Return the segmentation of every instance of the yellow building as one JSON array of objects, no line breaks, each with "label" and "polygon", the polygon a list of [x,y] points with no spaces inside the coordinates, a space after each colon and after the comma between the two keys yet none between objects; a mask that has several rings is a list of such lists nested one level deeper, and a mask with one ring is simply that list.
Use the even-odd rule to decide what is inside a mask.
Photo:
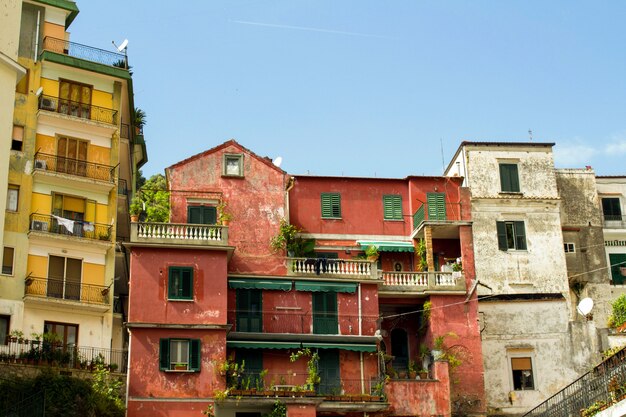
[{"label": "yellow building", "polygon": [[4,250],[13,253],[12,265],[0,279],[0,319],[6,320],[11,330],[19,330],[29,339],[31,334],[56,333],[64,344],[105,349],[122,349],[121,312],[115,311],[115,277],[126,275],[115,271],[117,238],[128,236],[128,190],[139,166],[147,161],[143,137],[133,126],[134,107],[132,81],[125,52],[103,50],[69,41],[67,29],[78,13],[76,3],[65,0],[23,0],[21,18],[18,61],[28,72],[17,87],[13,124],[14,137],[8,179],[9,196],[16,202],[5,213]]}]

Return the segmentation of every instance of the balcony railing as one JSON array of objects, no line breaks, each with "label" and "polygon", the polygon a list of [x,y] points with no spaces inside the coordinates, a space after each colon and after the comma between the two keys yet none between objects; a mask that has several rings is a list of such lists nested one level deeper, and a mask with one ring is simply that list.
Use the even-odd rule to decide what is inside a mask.
[{"label": "balcony railing", "polygon": [[417,228],[423,221],[437,222],[441,222],[453,220],[460,220],[460,212],[461,206],[457,203],[434,204],[423,203],[416,211],[413,216],[413,229]]},{"label": "balcony railing", "polygon": [[58,97],[45,95],[39,96],[39,102],[38,109],[63,114],[83,119],[91,120],[114,125],[117,124],[117,110],[102,107]]},{"label": "balcony railing", "polygon": [[383,290],[402,290],[425,291],[461,291],[465,290],[465,281],[461,272],[387,272],[383,271],[381,277],[383,284]]},{"label": "balcony railing", "polygon": [[88,239],[110,242],[112,226],[104,224],[94,223],[83,221],[67,219],[59,216],[38,214],[30,214],[30,230],[33,231],[52,234],[65,235]]},{"label": "balcony railing", "polygon": [[378,316],[368,316],[348,315],[333,313],[316,313],[296,311],[268,311],[260,312],[256,311],[230,310],[228,314],[228,324],[232,325],[233,331],[242,332],[300,334],[312,334],[359,335],[359,326],[361,326],[361,335],[373,336],[377,328]]},{"label": "balcony railing", "polygon": [[43,41],[42,51],[46,50],[69,56],[110,66],[114,66],[124,69],[128,69],[127,59],[124,54],[113,52],[60,39],[46,36]]},{"label": "balcony railing", "polygon": [[114,372],[127,373],[128,351],[120,350],[72,345],[64,345],[60,343],[47,341],[10,338],[6,345],[0,345],[0,362],[35,365],[53,365],[77,369],[94,370],[98,364]]},{"label": "balcony railing", "polygon": [[25,295],[46,298],[50,298],[67,300],[90,304],[109,305],[109,287],[72,281],[68,279],[56,278],[43,278],[30,276],[26,279],[25,286]]},{"label": "balcony railing", "polygon": [[[541,404],[525,414],[524,417],[545,416],[579,416],[584,409],[592,406],[596,407],[598,411],[626,398],[626,347],[576,380],[556,394],[549,398]],[[583,416],[592,414],[584,413]]]},{"label": "balcony railing", "polygon": [[115,179],[115,167],[91,162],[54,155],[37,152],[34,159],[34,166],[35,170],[48,171],[76,176],[113,183]]},{"label": "balcony railing", "polygon": [[626,228],[626,216],[618,215],[604,215],[603,218],[603,226],[606,228],[613,228],[622,229]]},{"label": "balcony railing", "polygon": [[366,260],[311,258],[287,258],[288,272],[291,275],[304,276],[314,276],[340,278],[377,279],[377,274],[376,263]]},{"label": "balcony railing", "polygon": [[184,245],[227,245],[228,241],[228,227],[219,225],[188,224],[182,223],[131,223],[131,242],[135,242],[172,244],[172,243]]},{"label": "balcony railing", "polygon": [[124,179],[118,179],[118,195],[121,195],[128,196],[128,192],[127,181]]}]

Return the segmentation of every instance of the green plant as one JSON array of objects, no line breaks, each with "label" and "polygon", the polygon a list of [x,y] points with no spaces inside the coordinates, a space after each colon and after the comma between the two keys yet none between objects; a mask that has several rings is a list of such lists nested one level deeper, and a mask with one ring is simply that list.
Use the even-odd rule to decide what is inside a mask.
[{"label": "green plant", "polygon": [[227,204],[225,200],[221,200],[219,204],[217,206],[217,219],[219,223],[223,224],[232,220],[233,219],[233,215],[227,211]]},{"label": "green plant", "polygon": [[303,230],[289,223],[283,217],[280,221],[278,234],[273,237],[270,241],[270,247],[274,252],[278,252],[284,249],[290,254],[293,253],[293,256],[300,257],[313,253],[315,242],[313,239],[304,239],[298,236],[298,234],[303,232]]},{"label": "green plant", "polygon": [[614,355],[620,351],[625,347],[622,346],[616,346],[612,348],[610,348],[602,352],[603,361],[609,358]]},{"label": "green plant", "polygon": [[134,126],[140,129],[142,129],[144,126],[146,122],[147,118],[145,111],[137,107],[134,110]]},{"label": "green plant", "polygon": [[451,372],[453,372],[456,368],[462,364],[462,360],[455,352],[451,347],[446,344],[446,338],[457,338],[458,336],[453,332],[449,332],[447,333],[436,337],[433,341],[433,351],[439,351],[439,356],[433,359],[438,360],[444,360],[448,362]]},{"label": "green plant", "polygon": [[408,372],[411,373],[417,373],[418,369],[418,368],[415,361],[409,360],[408,365]]},{"label": "green plant", "polygon": [[119,409],[124,409],[125,404],[121,394],[121,390],[123,386],[123,382],[121,380],[112,378],[108,370],[102,364],[98,364],[93,374],[93,378],[92,387],[95,392],[98,393],[114,403]]},{"label": "green plant", "polygon": [[9,334],[9,336],[15,339],[18,339],[20,342],[24,340],[23,339],[24,334],[22,331],[18,330],[12,330]]},{"label": "green plant", "polygon": [[377,259],[379,255],[379,252],[376,246],[372,245],[368,245],[365,250],[365,254],[368,259]]},{"label": "green plant", "polygon": [[460,258],[458,258],[457,261],[452,264],[452,268],[454,270],[452,271],[459,272],[463,271],[462,262]]},{"label": "green plant", "polygon": [[137,216],[143,211],[143,203],[139,196],[137,195],[132,198],[129,208],[129,211],[130,215]]},{"label": "green plant", "polygon": [[285,404],[282,402],[278,400],[276,400],[273,405],[271,411],[268,413],[263,415],[263,417],[286,417],[287,413],[287,409]]},{"label": "green plant", "polygon": [[319,355],[317,352],[313,352],[308,348],[304,348],[290,355],[290,361],[293,362],[297,361],[301,357],[305,356],[309,358],[307,362],[307,374],[308,372],[306,383],[302,388],[309,390],[314,390],[316,385],[320,383],[321,381],[318,370]]},{"label": "green plant", "polygon": [[202,411],[202,415],[203,414],[209,417],[213,417],[215,416],[214,411],[214,407],[213,403],[209,403],[211,404],[208,404],[206,409]]},{"label": "green plant", "polygon": [[219,402],[223,401],[224,400],[228,397],[230,389],[229,388],[225,390],[214,390],[213,396],[216,401]]},{"label": "green plant", "polygon": [[600,411],[607,405],[606,402],[602,401],[597,401],[592,404],[586,408],[581,410],[581,416],[584,417],[590,417],[594,415]]},{"label": "green plant", "polygon": [[608,326],[612,328],[621,328],[626,322],[626,294],[623,294],[615,300],[612,304],[612,312],[609,318]]},{"label": "green plant", "polygon": [[427,271],[428,267],[426,253],[426,246],[425,239],[420,239],[417,244],[415,250],[415,252],[418,258],[418,269],[421,271]]},{"label": "green plant", "polygon": [[141,196],[146,208],[146,222],[168,222],[170,215],[170,194],[167,188],[167,182],[165,176],[162,174],[155,174],[147,180],[141,189]]}]

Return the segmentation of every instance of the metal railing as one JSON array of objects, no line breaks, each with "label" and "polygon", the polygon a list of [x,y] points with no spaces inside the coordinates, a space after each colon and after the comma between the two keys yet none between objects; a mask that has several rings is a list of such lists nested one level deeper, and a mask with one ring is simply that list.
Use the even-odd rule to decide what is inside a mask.
[{"label": "metal railing", "polygon": [[378,279],[377,274],[376,263],[368,260],[344,259],[308,258],[298,258],[292,257],[287,259],[288,272],[290,275],[305,276],[336,277],[356,278],[365,279]]},{"label": "metal railing", "polygon": [[560,391],[524,415],[530,417],[538,416],[565,417],[581,415],[581,411],[593,405],[600,408],[609,406],[623,398],[626,394],[626,347],[583,375]]},{"label": "metal railing", "polygon": [[381,278],[384,286],[418,290],[442,290],[446,291],[455,290],[465,290],[465,283],[462,272],[390,272],[382,271]]},{"label": "metal railing", "polygon": [[124,179],[118,179],[118,190],[117,194],[120,195],[128,196],[128,190],[127,181]]},{"label": "metal railing", "polygon": [[119,53],[105,50],[48,36],[43,39],[42,51],[50,51],[110,66],[112,66],[124,69],[128,69],[128,65],[126,55]]},{"label": "metal railing", "polygon": [[461,205],[458,203],[450,203],[429,205],[428,203],[423,203],[416,211],[413,215],[413,229],[417,228],[422,222],[426,221],[437,222],[441,221],[460,220],[461,218]]},{"label": "metal railing", "polygon": [[241,310],[228,310],[228,324],[233,325],[233,331],[246,332],[313,334],[359,335],[359,326],[361,326],[361,335],[373,336],[377,328],[378,316],[368,316],[348,315],[333,313],[317,313],[294,311],[266,311],[262,312]]},{"label": "metal railing", "polygon": [[224,245],[228,243],[228,227],[219,225],[190,224],[180,223],[131,223],[131,241],[137,242],[166,243],[176,243],[188,245]]},{"label": "metal railing", "polygon": [[605,215],[607,214],[603,215],[603,226],[606,228],[626,228],[626,216],[620,215]]},{"label": "metal railing", "polygon": [[4,345],[0,345],[0,362],[35,365],[50,365],[88,370],[94,370],[98,364],[114,372],[127,372],[128,354],[127,350],[120,350],[104,348],[79,346],[74,344],[65,345],[59,342],[52,342],[45,340],[16,339],[12,338]]},{"label": "metal railing", "polygon": [[105,305],[109,305],[109,287],[83,283],[61,278],[45,278],[29,276],[25,281],[25,295],[49,298],[53,298],[77,301],[83,303]]},{"label": "metal railing", "polygon": [[89,103],[85,103],[78,101],[73,101],[69,99],[46,95],[40,95],[39,100],[38,109],[63,114],[83,119],[91,120],[114,125],[117,124],[117,110],[93,105]]},{"label": "metal railing", "polygon": [[115,167],[61,156],[48,154],[37,152],[34,158],[34,170],[49,171],[87,178],[112,183],[115,181]]},{"label": "metal railing", "polygon": [[84,221],[66,219],[60,216],[39,214],[34,213],[30,215],[29,231],[34,231],[53,234],[65,235],[88,239],[105,241],[110,242],[112,226],[110,225],[95,223]]}]

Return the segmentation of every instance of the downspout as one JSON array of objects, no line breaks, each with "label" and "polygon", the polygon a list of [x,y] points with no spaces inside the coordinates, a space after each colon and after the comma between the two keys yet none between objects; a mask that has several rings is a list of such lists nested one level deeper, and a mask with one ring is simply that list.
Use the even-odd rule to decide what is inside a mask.
[{"label": "downspout", "polygon": [[361,289],[361,283],[359,283],[357,287],[358,291],[358,335],[361,336],[362,334],[362,310]]},{"label": "downspout", "polygon": [[126,374],[127,372],[126,391],[125,395],[126,399],[126,405],[128,406],[129,397],[130,375],[130,361],[131,355],[132,337],[132,333],[131,329],[127,328],[129,335],[127,355]]},{"label": "downspout", "polygon": [[365,388],[364,373],[364,369],[363,352],[359,352],[360,356],[360,362],[361,388],[361,393],[364,394],[365,394]]},{"label": "downspout", "polygon": [[35,37],[35,42],[34,57],[33,59],[36,64],[37,61],[39,45],[39,41],[40,23],[40,15],[41,13],[39,9],[37,12],[37,19]]}]

